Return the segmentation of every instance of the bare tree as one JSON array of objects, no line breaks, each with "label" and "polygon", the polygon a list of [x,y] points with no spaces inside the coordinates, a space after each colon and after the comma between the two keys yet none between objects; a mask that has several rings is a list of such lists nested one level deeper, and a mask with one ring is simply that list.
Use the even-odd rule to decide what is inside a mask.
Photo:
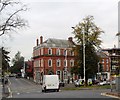
[{"label": "bare tree", "polygon": [[15,0],[0,0],[0,36],[1,36],[8,33],[10,34],[11,31],[16,31],[16,30],[21,28],[27,26],[27,21],[21,18],[21,16],[17,15],[23,11],[26,11],[27,9],[26,5],[24,5],[20,2]]}]

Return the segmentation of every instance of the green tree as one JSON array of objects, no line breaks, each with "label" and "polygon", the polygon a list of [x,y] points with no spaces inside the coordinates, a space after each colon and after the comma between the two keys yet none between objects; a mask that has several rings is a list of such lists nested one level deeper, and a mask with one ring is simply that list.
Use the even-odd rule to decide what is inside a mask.
[{"label": "green tree", "polygon": [[18,51],[15,55],[15,56],[12,60],[13,66],[11,66],[11,69],[10,69],[12,73],[21,73],[21,69],[23,68],[24,64],[24,57],[20,55],[22,54]]},{"label": "green tree", "polygon": [[4,72],[5,72],[9,69],[10,65],[9,66],[10,58],[8,55],[10,52],[4,49],[6,48],[2,47],[1,49],[2,55],[2,73],[4,76]]},{"label": "green tree", "polygon": [[79,72],[82,78],[84,77],[83,62],[83,33],[85,37],[85,67],[86,81],[87,83],[87,79],[90,77],[91,77],[97,73],[97,72],[99,57],[96,52],[96,46],[97,48],[100,47],[102,41],[100,39],[101,32],[102,33],[104,32],[97,26],[95,24],[93,20],[94,20],[94,17],[92,16],[87,16],[87,17],[83,19],[83,21],[79,23],[79,24],[74,27],[71,27],[74,29],[73,34],[75,35],[75,39],[76,39],[78,44],[80,45],[76,46],[75,50],[77,53],[77,60],[78,58],[76,65],[79,66],[80,66],[80,72]]}]

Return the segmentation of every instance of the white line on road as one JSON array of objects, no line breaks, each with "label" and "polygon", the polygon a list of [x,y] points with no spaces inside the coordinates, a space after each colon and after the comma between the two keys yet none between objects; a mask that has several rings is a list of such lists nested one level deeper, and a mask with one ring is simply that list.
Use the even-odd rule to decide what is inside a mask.
[{"label": "white line on road", "polygon": [[17,95],[20,95],[20,93],[17,93]]},{"label": "white line on road", "polygon": [[12,98],[12,92],[9,86],[11,85],[11,83],[9,79],[8,78],[9,84],[10,85],[6,87],[8,87],[9,94],[10,93],[8,97],[8,98]]}]

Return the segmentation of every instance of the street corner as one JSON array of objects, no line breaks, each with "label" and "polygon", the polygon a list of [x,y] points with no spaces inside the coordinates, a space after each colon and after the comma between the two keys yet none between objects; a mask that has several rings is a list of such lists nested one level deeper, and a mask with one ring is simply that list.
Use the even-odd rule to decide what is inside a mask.
[{"label": "street corner", "polygon": [[114,92],[108,92],[104,93],[101,93],[101,95],[110,97],[115,98],[120,100],[120,93]]}]

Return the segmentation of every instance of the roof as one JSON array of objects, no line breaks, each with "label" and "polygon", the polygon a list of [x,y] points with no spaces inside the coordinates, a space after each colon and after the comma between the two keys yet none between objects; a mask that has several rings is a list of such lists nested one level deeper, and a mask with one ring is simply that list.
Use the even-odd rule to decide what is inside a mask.
[{"label": "roof", "polygon": [[109,48],[107,49],[102,49],[102,51],[107,51],[118,50],[119,52],[120,48]]},{"label": "roof", "polygon": [[36,49],[34,48],[44,47],[48,47],[46,48],[53,47],[66,48],[74,47],[75,43],[72,41],[62,39],[58,39],[50,38],[48,39],[41,44],[40,44],[36,47],[33,48]]},{"label": "roof", "polygon": [[103,58],[108,58],[108,55],[106,53],[102,52],[97,52],[97,55]]}]

